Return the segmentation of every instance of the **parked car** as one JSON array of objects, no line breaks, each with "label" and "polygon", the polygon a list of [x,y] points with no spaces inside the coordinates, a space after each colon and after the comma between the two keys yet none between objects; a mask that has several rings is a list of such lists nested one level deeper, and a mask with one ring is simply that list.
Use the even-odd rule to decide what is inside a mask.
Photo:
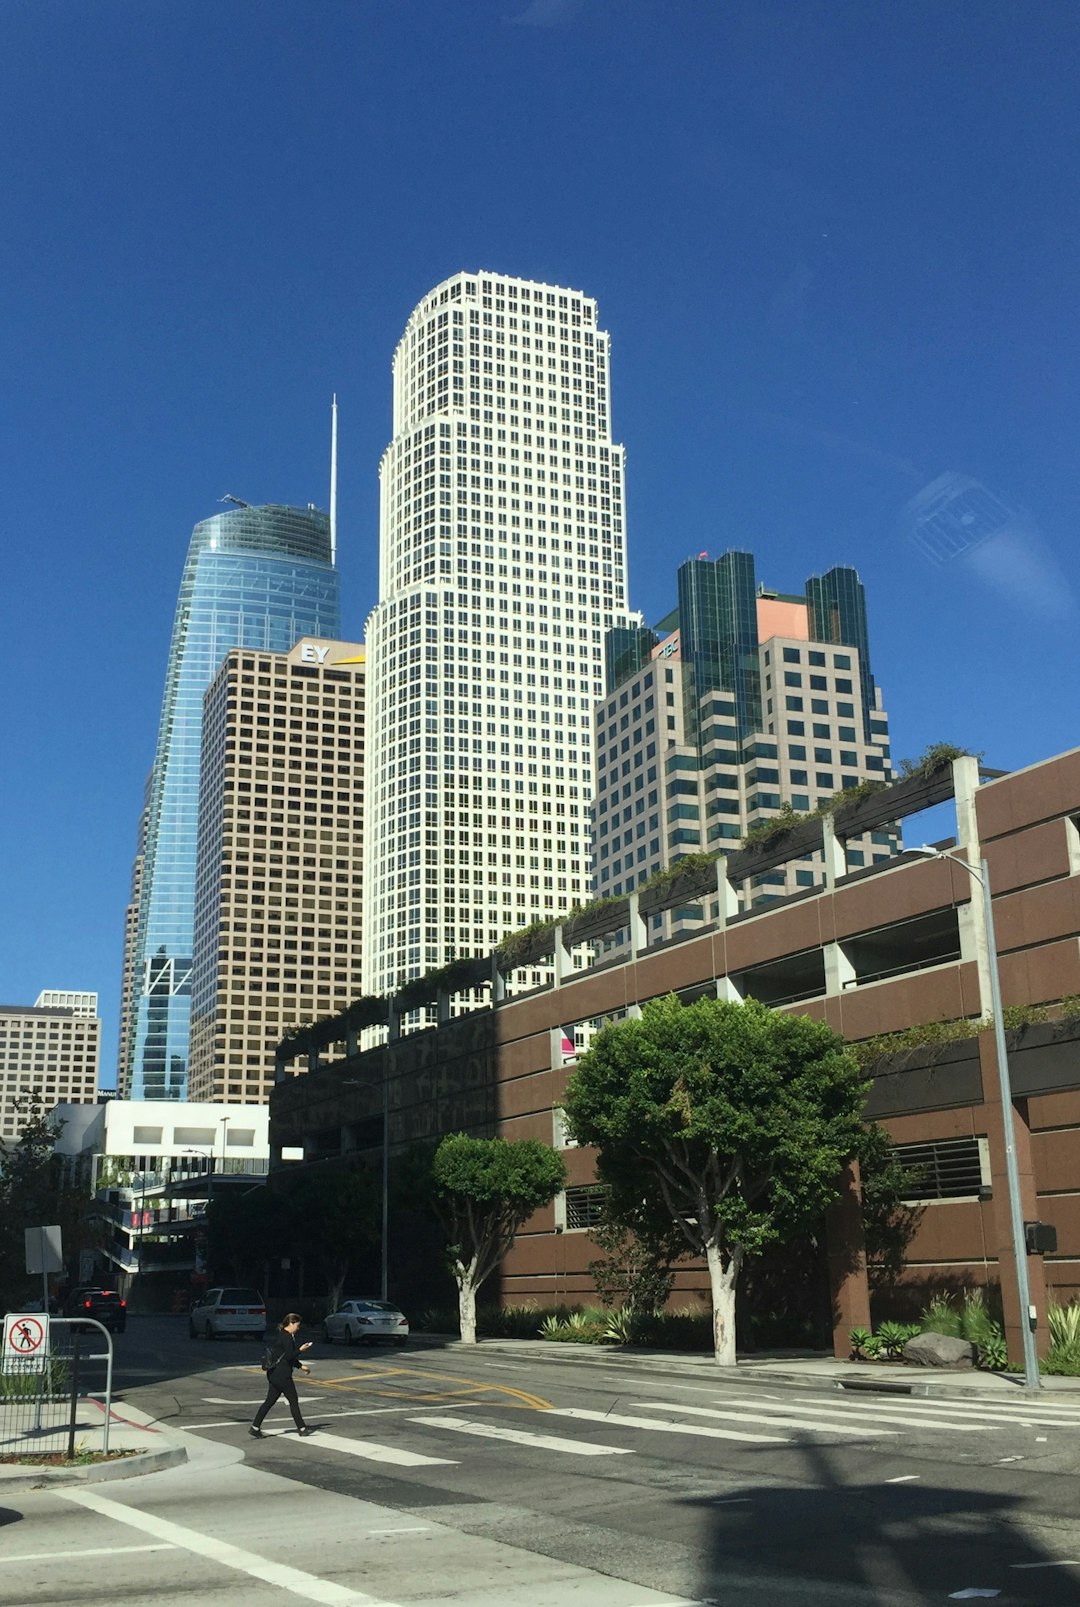
[{"label": "parked car", "polygon": [[63,1307],[63,1316],[72,1318],[84,1315],[97,1321],[114,1333],[123,1333],[126,1328],[126,1302],[116,1291],[96,1286],[78,1286],[68,1294]]},{"label": "parked car", "polygon": [[353,1298],[343,1302],[337,1310],[325,1318],[323,1324],[323,1336],[328,1344],[340,1339],[347,1343],[390,1341],[398,1345],[404,1345],[409,1337],[409,1322],[402,1312],[391,1304],[380,1300]]},{"label": "parked car", "polygon": [[226,1335],[263,1337],[266,1327],[267,1315],[263,1296],[255,1289],[246,1287],[222,1286],[210,1289],[198,1297],[189,1314],[189,1334],[191,1338],[203,1337],[210,1341]]}]

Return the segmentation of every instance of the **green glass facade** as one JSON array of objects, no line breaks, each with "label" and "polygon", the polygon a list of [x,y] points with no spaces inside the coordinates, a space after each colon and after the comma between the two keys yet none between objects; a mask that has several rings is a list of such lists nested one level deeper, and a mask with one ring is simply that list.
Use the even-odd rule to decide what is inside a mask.
[{"label": "green glass facade", "polygon": [[271,505],[235,508],[195,525],[183,573],[168,660],[159,736],[150,784],[128,1032],[129,1064],[120,1068],[122,1091],[134,1098],[185,1099],[187,1087],[191,973],[195,902],[199,780],[203,697],[227,650],[238,646],[286,653],[301,636],[340,638],[339,580],[331,558],[329,517],[316,510]]},{"label": "green glass facade", "polygon": [[742,739],[761,728],[761,700],[754,559],[751,553],[732,551],[715,560],[691,559],[678,570],[678,610],[681,658],[693,678],[694,702],[699,704],[708,691],[722,687],[734,693],[739,734]]},{"label": "green glass facade", "polygon": [[865,735],[868,742],[872,737],[870,721],[874,705],[874,681],[870,661],[865,590],[855,569],[838,565],[822,575],[808,578],[805,591],[810,632],[813,639],[858,649]]}]

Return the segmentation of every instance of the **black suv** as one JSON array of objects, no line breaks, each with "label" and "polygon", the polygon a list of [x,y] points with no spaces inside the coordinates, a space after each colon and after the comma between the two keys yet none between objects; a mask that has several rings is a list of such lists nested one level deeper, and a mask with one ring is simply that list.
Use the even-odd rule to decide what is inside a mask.
[{"label": "black suv", "polygon": [[83,1315],[94,1319],[114,1333],[123,1333],[126,1327],[126,1302],[115,1291],[97,1287],[81,1286],[71,1291],[64,1303],[63,1316],[73,1318]]}]

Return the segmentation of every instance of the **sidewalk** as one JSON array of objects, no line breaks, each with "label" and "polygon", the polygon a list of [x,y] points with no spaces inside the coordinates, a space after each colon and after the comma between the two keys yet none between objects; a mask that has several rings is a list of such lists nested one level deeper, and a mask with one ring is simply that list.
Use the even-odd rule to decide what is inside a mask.
[{"label": "sidewalk", "polygon": [[[959,1398],[1027,1398],[1021,1373],[988,1373],[977,1369],[936,1369],[899,1363],[873,1364],[838,1360],[822,1353],[778,1352],[739,1357],[735,1369],[718,1367],[711,1356],[701,1353],[664,1352],[645,1348],[546,1342],[539,1340],[481,1339],[476,1346],[464,1345],[456,1336],[412,1335],[418,1349],[428,1340],[436,1347],[468,1354],[503,1352],[539,1362],[573,1363],[631,1369],[637,1367],[737,1384],[784,1383],[811,1387]],[[1080,1405],[1080,1378],[1043,1377],[1042,1391]]]},{"label": "sidewalk", "polygon": [[[129,1453],[107,1462],[67,1465],[37,1465],[0,1462],[0,1491],[22,1488],[47,1488],[56,1484],[95,1483],[133,1477],[173,1467],[187,1460],[186,1444],[160,1428],[144,1413],[125,1403],[113,1406],[109,1424],[108,1451]],[[68,1430],[51,1427],[41,1431],[7,1435],[0,1406],[0,1456],[67,1453]],[[104,1448],[105,1415],[102,1403],[90,1397],[79,1402],[75,1436],[76,1454],[101,1452]]]}]

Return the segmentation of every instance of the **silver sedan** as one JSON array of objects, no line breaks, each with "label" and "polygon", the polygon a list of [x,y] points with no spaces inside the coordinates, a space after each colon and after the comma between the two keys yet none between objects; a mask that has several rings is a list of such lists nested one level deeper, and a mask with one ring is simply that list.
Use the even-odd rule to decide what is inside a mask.
[{"label": "silver sedan", "polygon": [[323,1337],[328,1344],[340,1339],[347,1343],[370,1343],[385,1341],[404,1346],[409,1336],[409,1322],[402,1312],[391,1304],[378,1300],[354,1298],[344,1301],[336,1311],[323,1320]]}]

